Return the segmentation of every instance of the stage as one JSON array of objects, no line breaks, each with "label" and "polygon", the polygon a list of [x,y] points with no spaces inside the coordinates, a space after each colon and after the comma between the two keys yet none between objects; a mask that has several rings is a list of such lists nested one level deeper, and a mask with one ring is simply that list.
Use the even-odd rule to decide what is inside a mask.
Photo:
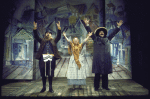
[{"label": "stage", "polygon": [[[40,92],[41,88],[42,90],[42,83],[41,79],[33,81],[21,81],[9,83],[2,86],[1,87],[1,96],[7,97],[11,96],[28,97],[66,97],[71,97],[69,96],[76,97],[84,97],[95,96],[93,97],[102,96],[148,96],[149,92],[148,89],[145,88],[141,85],[130,79],[110,79],[109,82],[109,86],[110,90],[106,90],[101,88],[101,86],[100,85],[99,91],[95,91],[94,89],[93,80],[94,82],[94,77],[88,77],[86,80],[86,86],[82,86],[82,89],[79,89],[79,86],[76,86],[75,90],[71,89],[67,84],[67,78],[65,77],[54,77],[52,86],[53,86],[54,93],[51,93],[48,91],[49,87],[48,83],[48,79],[47,78],[46,88],[47,88],[45,92],[41,93]],[[101,81],[100,84],[101,85]]]},{"label": "stage", "polygon": [[[17,79],[15,80],[20,79],[21,81],[21,79],[25,80],[25,79],[29,80],[32,79],[33,76],[30,75],[33,75],[33,71],[35,72],[34,75],[37,79],[41,78],[40,74],[39,65],[38,67],[39,62],[37,62],[39,61],[35,62],[37,66],[36,68],[24,66],[10,65],[4,65],[3,68],[3,76],[2,74],[3,79]],[[113,73],[109,74],[108,77],[108,78],[112,80],[119,79],[132,79],[132,75],[131,71],[128,71],[130,70],[125,67],[128,67],[120,64],[117,64],[119,65],[112,63],[113,69]],[[70,58],[61,58],[63,59],[56,60],[56,66],[54,72],[54,77],[68,77],[66,76],[67,72]],[[85,57],[86,62],[85,63],[86,69],[86,73],[87,77],[94,77],[95,75],[96,74],[92,73],[92,64],[93,58],[92,56],[90,57]]]}]

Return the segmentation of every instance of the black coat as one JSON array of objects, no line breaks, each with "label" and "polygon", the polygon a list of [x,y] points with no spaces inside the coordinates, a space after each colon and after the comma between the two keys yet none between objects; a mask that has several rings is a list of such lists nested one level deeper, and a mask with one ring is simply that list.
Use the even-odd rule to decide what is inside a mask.
[{"label": "black coat", "polygon": [[93,47],[94,48],[93,51],[93,58],[92,69],[92,73],[94,73],[107,74],[112,73],[112,64],[110,50],[110,42],[111,40],[115,35],[116,34],[118,33],[120,29],[119,28],[115,28],[113,32],[108,36],[104,38],[100,37],[101,36],[97,36],[94,34],[90,37],[92,38],[94,42]]},{"label": "black coat", "polygon": [[[50,73],[50,61],[46,62],[46,75],[54,77],[54,71],[56,64],[56,60],[61,58],[61,56],[59,54],[57,47],[57,42],[60,40],[61,36],[61,30],[58,30],[58,32],[56,38],[49,41],[51,42],[54,53],[54,56],[51,63],[51,76]],[[45,62],[43,61],[43,57],[42,56],[45,45],[47,41],[39,37],[37,33],[37,30],[32,31],[34,32],[34,37],[40,44],[40,49],[39,47],[38,51],[36,55],[36,59],[40,60],[39,61],[39,65],[41,76],[44,77],[45,75]]]},{"label": "black coat", "polygon": [[[36,55],[36,59],[38,59],[38,61],[41,57],[43,53],[44,48],[46,43],[46,40],[43,39],[38,36],[37,31],[37,30],[32,31],[34,32],[34,37],[40,44],[40,49],[39,47],[38,51]],[[61,36],[61,30],[58,30],[58,32],[56,38],[51,40],[50,42],[51,42],[54,53],[54,57],[57,59],[60,59],[61,57],[59,54],[57,47],[57,42],[60,40]]]}]

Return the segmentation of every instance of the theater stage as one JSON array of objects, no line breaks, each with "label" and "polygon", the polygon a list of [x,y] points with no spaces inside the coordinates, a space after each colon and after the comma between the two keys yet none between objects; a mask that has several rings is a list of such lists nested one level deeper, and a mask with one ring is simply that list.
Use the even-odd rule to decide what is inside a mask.
[{"label": "theater stage", "polygon": [[[48,78],[46,84],[47,88],[45,92],[41,93],[40,92],[41,88],[42,90],[42,83],[41,79],[33,81],[23,81],[8,83],[1,86],[1,95],[2,97],[9,96],[33,97],[66,97],[70,96],[77,97],[82,97],[95,96],[93,97],[102,96],[147,96],[149,93],[148,89],[145,88],[141,85],[130,79],[110,79],[109,82],[109,86],[110,90],[109,91],[101,88],[100,86],[99,91],[94,91],[93,80],[94,82],[94,77],[88,77],[86,80],[86,86],[82,86],[82,89],[77,88],[80,86],[76,86],[76,89],[74,90],[70,89],[68,85],[67,84],[67,78],[65,77],[54,77],[53,80],[53,87],[54,93],[50,93],[48,90]],[[100,83],[101,85],[101,82]]]}]

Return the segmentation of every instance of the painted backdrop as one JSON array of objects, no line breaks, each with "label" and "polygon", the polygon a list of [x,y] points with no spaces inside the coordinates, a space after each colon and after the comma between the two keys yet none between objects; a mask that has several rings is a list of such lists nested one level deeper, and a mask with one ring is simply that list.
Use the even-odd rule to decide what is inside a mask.
[{"label": "painted backdrop", "polygon": [[[132,79],[131,70],[131,49],[130,30],[130,26],[127,17],[128,12],[125,11],[127,6],[125,0],[14,0],[14,7],[12,11],[13,12],[12,17],[9,25],[5,32],[5,36],[4,57],[3,72],[2,79],[26,79],[35,80],[41,78],[40,76],[39,65],[38,60],[35,59],[35,55],[40,45],[34,38],[33,31],[33,23],[35,19],[38,24],[38,34],[42,39],[44,36],[44,34],[47,29],[51,30],[54,39],[57,33],[57,28],[56,24],[59,20],[61,22],[62,32],[66,32],[67,37],[71,40],[75,37],[79,37],[80,43],[86,38],[88,33],[83,24],[82,20],[86,17],[90,19],[89,25],[93,33],[97,27],[106,27],[108,31],[108,35],[115,27],[117,21],[122,20],[124,21],[124,24],[120,27],[121,29],[119,33],[114,37],[111,43],[111,54],[113,62],[112,61],[113,67],[113,73],[109,75],[109,79]],[[59,52],[62,57],[62,59],[56,61],[56,66],[54,76],[57,77],[66,77],[70,56],[68,53],[68,45],[66,39],[62,35],[60,40],[57,45]],[[83,48],[82,52],[86,61],[86,71],[87,77],[94,77],[94,74],[92,72],[93,47],[93,43],[92,39],[89,39],[86,44]]]}]

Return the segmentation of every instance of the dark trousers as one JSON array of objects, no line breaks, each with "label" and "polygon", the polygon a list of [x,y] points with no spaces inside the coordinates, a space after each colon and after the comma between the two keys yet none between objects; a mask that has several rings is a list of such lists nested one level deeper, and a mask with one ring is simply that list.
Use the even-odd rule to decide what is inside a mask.
[{"label": "dark trousers", "polygon": [[[52,89],[52,77],[48,77],[49,83],[49,89]],[[46,88],[46,77],[42,77],[43,88]]]},{"label": "dark trousers", "polygon": [[[50,61],[46,62],[46,75],[48,75],[49,85],[49,89],[52,89],[52,79],[54,76],[54,72],[56,60],[53,56],[53,58],[51,62],[51,76],[50,73]],[[39,65],[40,71],[42,78],[43,88],[46,88],[46,83],[45,70],[45,62],[43,61],[43,57],[41,57],[39,61]]]},{"label": "dark trousers", "polygon": [[[108,74],[102,74],[102,88],[108,88]],[[100,74],[99,73],[95,73],[94,82],[94,86],[95,88],[99,88],[100,80]]]},{"label": "dark trousers", "polygon": [[[51,62],[51,76],[50,73],[50,61],[47,61],[46,64],[46,75],[48,75],[48,77],[54,77],[54,72],[56,61],[55,57],[54,56]],[[43,57],[41,57],[40,61],[39,59],[39,64],[40,72],[42,77],[45,77],[45,62],[43,61]]]}]

